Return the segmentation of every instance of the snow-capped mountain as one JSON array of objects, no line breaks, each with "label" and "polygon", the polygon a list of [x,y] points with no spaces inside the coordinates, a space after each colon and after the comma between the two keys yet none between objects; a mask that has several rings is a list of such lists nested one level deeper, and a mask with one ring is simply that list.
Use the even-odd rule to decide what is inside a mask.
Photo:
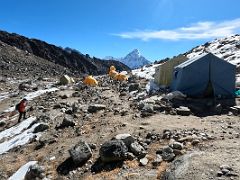
[{"label": "snow-capped mountain", "polygon": [[240,35],[235,35],[233,36],[227,37],[225,38],[217,39],[213,41],[206,43],[195,48],[184,54],[189,58],[193,58],[207,52],[210,52],[219,57],[231,63],[240,67]]},{"label": "snow-capped mountain", "polygon": [[105,57],[105,59],[110,60],[117,60],[123,63],[132,69],[135,69],[151,63],[151,62],[146,59],[146,58],[141,55],[138,49],[135,49],[123,58],[115,58],[111,56]]}]

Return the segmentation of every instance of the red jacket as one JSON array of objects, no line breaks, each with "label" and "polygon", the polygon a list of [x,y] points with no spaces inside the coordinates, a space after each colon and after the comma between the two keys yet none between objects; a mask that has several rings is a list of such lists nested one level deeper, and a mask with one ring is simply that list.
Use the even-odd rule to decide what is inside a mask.
[{"label": "red jacket", "polygon": [[25,112],[26,111],[27,101],[21,101],[19,107],[18,111],[19,109],[19,112]]}]

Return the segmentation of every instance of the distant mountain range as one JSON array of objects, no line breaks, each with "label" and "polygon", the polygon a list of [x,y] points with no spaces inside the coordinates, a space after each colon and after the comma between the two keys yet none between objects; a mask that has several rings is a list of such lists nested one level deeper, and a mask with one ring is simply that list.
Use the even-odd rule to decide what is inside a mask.
[{"label": "distant mountain range", "polygon": [[140,68],[141,67],[145,65],[150,64],[151,62],[141,55],[138,49],[134,49],[133,51],[128,54],[123,58],[117,58],[110,56],[105,57],[105,59],[110,60],[115,60],[119,61],[123,63],[132,69]]},{"label": "distant mountain range", "polygon": [[[11,61],[10,55],[7,51],[9,48],[9,52],[14,52],[11,47],[17,48],[18,50],[22,50],[21,54],[26,55],[31,55],[33,60],[35,56],[44,59],[54,64],[63,67],[61,68],[57,68],[54,70],[66,69],[70,70],[75,74],[90,74],[94,75],[105,74],[107,73],[110,66],[113,65],[120,71],[127,70],[131,70],[126,65],[118,61],[113,60],[109,61],[105,61],[95,57],[91,57],[91,56],[87,54],[85,55],[74,49],[68,48],[62,48],[37,39],[30,39],[26,37],[19,35],[15,33],[9,33],[4,31],[0,31],[0,41],[10,46],[5,47],[4,51],[5,51],[4,57],[0,52],[0,58],[7,62],[8,60]],[[47,71],[46,66],[42,67],[42,71]],[[24,58],[18,60],[22,63],[24,62]],[[2,64],[3,70],[6,67]],[[41,66],[41,62],[39,60],[39,66]]]}]

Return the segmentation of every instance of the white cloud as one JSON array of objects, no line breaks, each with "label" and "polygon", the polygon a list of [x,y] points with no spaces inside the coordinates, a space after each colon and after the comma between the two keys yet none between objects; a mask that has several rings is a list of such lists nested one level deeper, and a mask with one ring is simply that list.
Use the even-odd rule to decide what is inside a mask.
[{"label": "white cloud", "polygon": [[141,30],[130,32],[125,32],[117,34],[113,34],[116,36],[127,39],[140,39],[144,41],[147,41],[152,39],[171,40],[188,40],[205,39],[216,38],[228,36],[235,34],[240,32],[240,18],[234,20],[219,22],[212,22],[208,21],[204,22],[199,22],[186,27],[181,27],[176,29],[170,30]]}]

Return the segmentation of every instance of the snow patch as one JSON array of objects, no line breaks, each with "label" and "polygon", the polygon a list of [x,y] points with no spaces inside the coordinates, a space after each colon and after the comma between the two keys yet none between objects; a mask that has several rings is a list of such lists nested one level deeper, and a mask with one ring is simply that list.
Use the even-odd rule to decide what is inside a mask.
[{"label": "snow patch", "polygon": [[28,128],[31,123],[36,120],[36,117],[31,117],[23,121],[19,124],[17,124],[17,125],[5,130],[1,132],[0,133],[0,142],[3,138],[7,138],[12,137],[21,133],[24,129]]},{"label": "snow patch", "polygon": [[148,79],[151,80],[149,79],[154,79],[153,75],[154,77],[156,67],[160,65],[159,64],[155,64],[153,65],[148,67],[144,66],[143,68],[132,70],[132,74],[142,78]]},{"label": "snow patch", "polygon": [[31,161],[27,163],[18,169],[17,172],[16,172],[8,179],[11,180],[24,180],[24,178],[30,166],[34,165],[38,162],[36,161]]},{"label": "snow patch", "polygon": [[60,89],[56,88],[49,88],[51,89],[40,90],[33,92],[32,92],[28,94],[23,98],[26,98],[27,100],[31,100],[37,97],[42,95],[43,94],[56,91]]},{"label": "snow patch", "polygon": [[[40,90],[33,92],[32,92],[28,94],[23,98],[26,98],[27,100],[31,100],[37,97],[42,95],[43,94],[51,92],[57,91],[60,89],[56,88],[49,88],[51,89]],[[15,107],[11,107],[3,111],[5,113],[11,112],[15,110]]]},{"label": "snow patch", "polygon": [[0,144],[0,155],[4,153],[5,153],[11,149],[13,149],[15,147],[24,145],[28,143],[31,139],[35,137],[35,136],[40,137],[40,133],[38,133],[34,134],[33,132],[35,128],[36,127],[40,124],[38,123],[36,124],[34,124],[31,128],[26,130],[20,134],[16,136],[11,139]]}]

